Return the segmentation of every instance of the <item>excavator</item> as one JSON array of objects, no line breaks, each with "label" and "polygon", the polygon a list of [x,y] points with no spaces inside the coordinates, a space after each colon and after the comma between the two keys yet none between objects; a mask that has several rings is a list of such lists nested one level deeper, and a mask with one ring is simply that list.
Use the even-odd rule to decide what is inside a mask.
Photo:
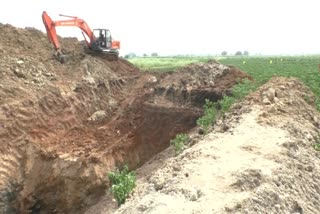
[{"label": "excavator", "polygon": [[55,55],[60,62],[63,63],[66,61],[66,55],[62,51],[59,43],[58,38],[56,31],[56,27],[61,26],[74,26],[80,28],[84,37],[84,40],[87,48],[84,50],[88,53],[94,55],[106,56],[107,60],[117,60],[118,58],[120,46],[120,42],[112,39],[110,31],[107,29],[95,29],[91,30],[89,26],[84,20],[74,16],[59,15],[61,16],[70,18],[71,19],[54,21],[48,15],[45,10],[42,14],[42,18],[47,32],[48,38],[50,43],[52,43],[55,49]]}]

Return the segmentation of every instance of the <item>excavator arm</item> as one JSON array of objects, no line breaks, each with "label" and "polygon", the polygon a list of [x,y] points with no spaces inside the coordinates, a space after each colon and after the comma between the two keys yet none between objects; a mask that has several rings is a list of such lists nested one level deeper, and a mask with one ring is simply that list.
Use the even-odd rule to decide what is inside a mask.
[{"label": "excavator arm", "polygon": [[[69,16],[65,16],[73,19],[66,20],[52,21],[52,20],[45,11],[44,11],[42,15],[43,22],[46,28],[47,33],[49,40],[54,46],[54,47],[58,54],[61,54],[61,50],[56,31],[55,27],[58,26],[74,26],[80,28],[84,37],[86,43],[88,47],[90,47],[92,42],[96,40],[96,39],[92,31],[88,25],[85,21],[76,17]],[[84,36],[83,32],[84,33],[88,36],[89,40],[89,42],[85,36]]]}]

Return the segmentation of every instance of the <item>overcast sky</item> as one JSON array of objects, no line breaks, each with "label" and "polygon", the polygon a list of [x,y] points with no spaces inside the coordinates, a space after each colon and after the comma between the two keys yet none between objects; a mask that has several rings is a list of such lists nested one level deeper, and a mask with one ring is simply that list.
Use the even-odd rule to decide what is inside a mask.
[{"label": "overcast sky", "polygon": [[[247,50],[251,53],[272,54],[320,54],[320,0],[314,0],[133,0],[92,0],[88,1],[80,0],[8,0],[0,6],[0,23],[8,23],[18,27],[33,27],[45,31],[41,17],[42,11],[46,10],[53,20],[64,19],[57,14],[74,15],[85,20],[91,28],[109,28],[114,38],[121,41],[121,53],[125,54],[132,51],[139,54],[155,52],[162,54],[213,54],[220,53],[225,50],[231,53]],[[81,31],[77,28],[61,27],[57,29],[59,36],[69,36],[82,37]]]}]

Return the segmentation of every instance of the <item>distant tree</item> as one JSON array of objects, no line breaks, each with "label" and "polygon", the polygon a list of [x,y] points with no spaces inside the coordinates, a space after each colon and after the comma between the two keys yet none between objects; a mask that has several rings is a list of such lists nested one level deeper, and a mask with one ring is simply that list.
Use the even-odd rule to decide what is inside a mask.
[{"label": "distant tree", "polygon": [[155,52],[150,55],[153,57],[157,57],[158,55],[159,54]]},{"label": "distant tree", "polygon": [[249,52],[248,51],[244,51],[243,54],[243,55],[248,56],[249,56]]},{"label": "distant tree", "polygon": [[227,55],[227,51],[223,51],[221,54],[222,56],[226,56]]},{"label": "distant tree", "polygon": [[123,57],[127,59],[129,58],[133,58],[137,56],[134,52],[131,52],[127,54]]},{"label": "distant tree", "polygon": [[240,51],[238,51],[234,54],[237,56],[243,55],[242,54],[242,52]]},{"label": "distant tree", "polygon": [[129,53],[130,58],[132,58],[136,57],[136,54],[134,52],[130,52],[132,53]]},{"label": "distant tree", "polygon": [[147,54],[143,54],[143,57],[147,57],[148,55]]}]

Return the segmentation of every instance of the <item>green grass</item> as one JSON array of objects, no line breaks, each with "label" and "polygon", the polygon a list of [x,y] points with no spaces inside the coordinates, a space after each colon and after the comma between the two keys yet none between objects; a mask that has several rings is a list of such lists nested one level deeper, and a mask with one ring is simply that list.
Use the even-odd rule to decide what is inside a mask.
[{"label": "green grass", "polygon": [[314,148],[316,151],[320,151],[320,144],[318,143],[317,142],[314,146]]},{"label": "green grass", "polygon": [[[249,84],[236,89],[242,93],[246,93],[247,89],[244,88],[252,88],[249,90],[253,90],[260,86],[269,80],[273,75],[288,77],[294,77],[298,78],[304,82],[312,91],[316,96],[316,106],[318,111],[320,111],[320,74],[318,68],[318,64],[320,64],[320,56],[299,56],[295,57],[261,57],[225,58],[218,61],[224,64],[230,64],[235,66],[246,72],[252,76],[257,82],[247,85]],[[270,64],[270,60],[272,60],[272,64]],[[246,61],[245,65],[242,61]]]},{"label": "green grass", "polygon": [[320,133],[318,133],[318,135],[315,140],[314,148],[316,151],[320,151]]},{"label": "green grass", "polygon": [[181,67],[191,63],[198,62],[206,62],[211,58],[207,57],[157,57],[148,57],[144,58],[133,58],[128,60],[131,62],[140,68],[140,69],[148,71],[155,71],[164,72],[173,71]]},{"label": "green grass", "polygon": [[184,134],[177,134],[175,138],[171,140],[170,139],[170,144],[174,146],[175,152],[176,155],[180,154],[186,147],[186,142],[188,141],[189,137],[188,135]]}]

